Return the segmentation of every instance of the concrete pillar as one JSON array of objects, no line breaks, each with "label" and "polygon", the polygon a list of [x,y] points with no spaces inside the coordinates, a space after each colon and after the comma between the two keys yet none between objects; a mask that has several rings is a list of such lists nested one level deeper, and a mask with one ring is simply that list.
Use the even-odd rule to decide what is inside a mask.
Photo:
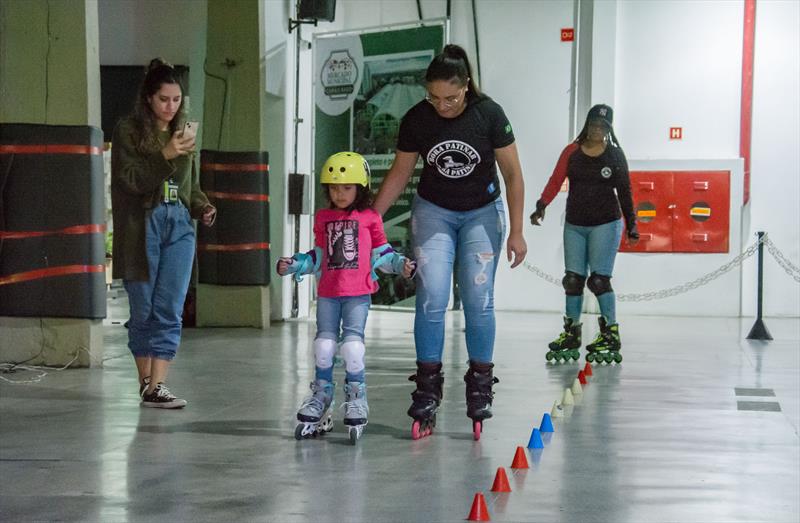
[{"label": "concrete pillar", "polygon": [[[261,62],[261,2],[257,0],[209,0],[207,22],[206,76],[203,125],[205,129],[203,148],[224,151],[251,151],[266,150],[262,128],[262,104],[264,80]],[[197,326],[245,326],[268,327],[270,320],[269,286],[224,286],[199,283],[197,289]]]},{"label": "concrete pillar", "polygon": [[[0,122],[34,123],[56,125],[89,125],[100,127],[100,79],[98,45],[98,12],[96,0],[1,0],[0,6]],[[30,364],[63,365],[75,359],[72,366],[101,366],[103,353],[102,321],[87,319],[2,317],[0,321],[0,361],[17,361],[29,360]]]}]

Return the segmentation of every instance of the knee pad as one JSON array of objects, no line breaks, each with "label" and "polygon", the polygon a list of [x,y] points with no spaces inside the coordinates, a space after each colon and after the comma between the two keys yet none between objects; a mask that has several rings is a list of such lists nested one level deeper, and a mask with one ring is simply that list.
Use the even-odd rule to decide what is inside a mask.
[{"label": "knee pad", "polygon": [[359,340],[353,340],[349,341],[345,341],[341,347],[341,356],[345,363],[346,371],[351,374],[357,373],[361,371],[365,368],[364,362],[365,346],[363,342]]},{"label": "knee pad", "polygon": [[602,275],[592,272],[588,280],[587,286],[590,290],[593,293],[597,296],[613,291],[610,281],[611,276]]},{"label": "knee pad", "polygon": [[586,277],[571,271],[566,271],[565,275],[562,280],[562,285],[565,290],[566,295],[571,296],[582,296],[584,285],[586,281]]},{"label": "knee pad", "polygon": [[337,344],[335,340],[324,338],[316,338],[314,341],[314,348],[315,352],[316,366],[323,369],[329,368],[333,366],[333,360]]}]

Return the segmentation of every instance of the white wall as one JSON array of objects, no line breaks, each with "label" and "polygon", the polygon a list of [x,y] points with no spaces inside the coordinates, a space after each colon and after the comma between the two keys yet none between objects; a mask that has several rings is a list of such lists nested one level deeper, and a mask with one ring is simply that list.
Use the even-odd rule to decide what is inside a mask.
[{"label": "white wall", "polygon": [[[800,117],[800,1],[758,0],[756,10],[756,33],[754,67],[754,90],[751,167],[751,199],[748,211],[749,227],[745,229],[745,242],[749,244],[754,240],[756,231],[765,230],[777,246],[796,266],[800,266],[800,147],[797,142]],[[800,316],[800,286],[792,281],[765,250],[764,314],[770,316]],[[744,266],[744,310],[746,315],[755,315],[755,301],[756,263],[752,260]]]},{"label": "white wall", "polygon": [[[597,0],[592,6],[591,73],[578,78],[579,86],[589,84],[591,103],[606,102],[615,107],[615,129],[632,164],[655,165],[652,161],[702,167],[720,161],[736,170],[739,163],[739,128],[743,19],[743,0],[664,0],[636,1]],[[738,254],[740,243],[749,244],[750,229],[771,228],[773,239],[796,264],[798,259],[798,148],[794,139],[798,125],[798,2],[758,0],[753,143],[753,203],[740,221],[738,202],[733,204],[731,252],[726,255],[620,255],[615,287],[619,293],[645,292],[684,282],[711,271]],[[482,73],[481,88],[503,106],[514,128],[526,182],[526,216],[531,212],[562,148],[572,139],[569,124],[573,44],[560,42],[560,28],[577,26],[573,1],[477,0]],[[543,228],[524,227],[529,247],[528,268],[509,269],[502,264],[497,276],[496,305],[498,309],[560,311],[564,304],[561,290],[533,273],[532,265],[559,279],[564,270],[561,237],[566,197],[562,194],[550,205]],[[414,0],[338,0],[336,22],[303,29],[306,40],[312,31],[323,32],[358,29],[414,21],[418,18]],[[671,298],[647,305],[620,307],[628,313],[732,315],[731,304],[744,301],[746,315],[752,313],[747,297],[754,294],[746,285],[741,296],[736,272],[704,290],[725,301],[725,306],[715,308],[707,296]],[[769,270],[765,309],[768,314],[799,316],[798,286],[775,265]],[[453,1],[450,41],[464,46],[476,63],[470,1]],[[310,50],[302,63],[301,106],[311,109]],[[422,5],[425,18],[444,17],[445,2],[425,1]],[[310,128],[301,139],[301,159],[310,165]],[[651,267],[686,267],[659,281]],[[669,140],[669,127],[684,127],[682,141]],[[753,279],[751,267],[745,264],[743,280]],[[703,312],[686,309],[694,301]],[[578,128],[585,116],[577,114]]]}]

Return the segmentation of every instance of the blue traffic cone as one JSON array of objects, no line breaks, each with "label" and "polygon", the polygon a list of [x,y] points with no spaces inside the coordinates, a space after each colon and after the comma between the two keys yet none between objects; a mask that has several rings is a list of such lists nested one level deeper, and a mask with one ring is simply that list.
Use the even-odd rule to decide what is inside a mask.
[{"label": "blue traffic cone", "polygon": [[531,435],[529,442],[527,446],[528,449],[543,449],[544,445],[541,436],[540,429],[534,428]]},{"label": "blue traffic cone", "polygon": [[539,429],[541,433],[542,432],[554,432],[554,428],[552,422],[551,417],[549,413],[544,413],[542,421]]}]

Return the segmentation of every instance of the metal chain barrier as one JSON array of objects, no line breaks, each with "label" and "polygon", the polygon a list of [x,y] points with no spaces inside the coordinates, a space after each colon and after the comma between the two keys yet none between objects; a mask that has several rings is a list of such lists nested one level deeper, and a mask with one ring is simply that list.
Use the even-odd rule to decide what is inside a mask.
[{"label": "metal chain barrier", "polygon": [[786,257],[769,238],[765,235],[764,243],[767,247],[768,251],[779,265],[783,268],[786,273],[793,278],[796,282],[800,283],[800,269],[789,261]]},{"label": "metal chain barrier", "polygon": [[[733,269],[758,251],[759,242],[763,242],[777,262],[795,281],[800,282],[800,268],[792,264],[764,233],[763,239],[756,241],[734,259],[715,270],[689,282],[666,289],[651,292],[636,294],[617,294],[616,298],[620,301],[640,302],[666,298],[684,293],[707,284]],[[543,279],[561,288],[561,279],[553,276],[526,261],[522,265],[531,272]]]}]

